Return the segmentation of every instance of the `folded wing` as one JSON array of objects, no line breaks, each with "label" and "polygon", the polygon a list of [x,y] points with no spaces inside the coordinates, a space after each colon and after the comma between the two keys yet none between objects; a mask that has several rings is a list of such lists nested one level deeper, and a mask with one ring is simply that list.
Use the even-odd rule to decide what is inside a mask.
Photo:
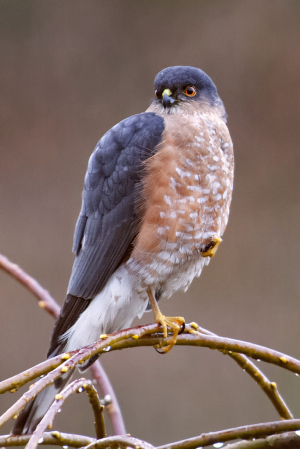
[{"label": "folded wing", "polygon": [[130,255],[134,239],[139,230],[141,220],[140,211],[137,207],[141,194],[143,175],[143,162],[156,153],[157,146],[161,141],[164,128],[164,122],[162,118],[153,113],[142,113],[128,118],[118,124],[108,131],[98,143],[89,161],[88,168],[85,178],[81,211],[76,225],[74,238],[73,249],[76,255],[69,284],[67,297],[58,320],[55,326],[48,355],[52,356],[62,351],[64,343],[60,342],[60,337],[76,322],[80,314],[87,308],[91,301],[103,288],[112,274]]}]

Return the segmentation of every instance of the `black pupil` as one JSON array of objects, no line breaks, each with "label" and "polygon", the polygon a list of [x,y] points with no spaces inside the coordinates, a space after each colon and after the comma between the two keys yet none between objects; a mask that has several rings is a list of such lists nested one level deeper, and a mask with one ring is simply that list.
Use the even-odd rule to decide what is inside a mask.
[{"label": "black pupil", "polygon": [[188,87],[186,90],[187,94],[192,95],[194,93],[194,89],[192,87]]}]

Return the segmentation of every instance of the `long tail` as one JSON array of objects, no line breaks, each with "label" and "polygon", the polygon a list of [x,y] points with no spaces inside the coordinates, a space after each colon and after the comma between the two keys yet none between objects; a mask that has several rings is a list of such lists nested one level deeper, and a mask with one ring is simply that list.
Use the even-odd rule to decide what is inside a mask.
[{"label": "long tail", "polygon": [[56,394],[60,392],[64,387],[67,383],[73,374],[72,370],[58,379],[51,385],[47,387],[32,401],[25,407],[18,417],[13,428],[12,433],[17,435],[24,434],[31,434],[39,423],[53,402]]},{"label": "long tail", "polygon": [[[133,290],[130,277],[124,268],[119,267],[111,277],[102,291],[92,301],[68,294],[53,332],[47,357],[49,358],[64,352],[71,351],[96,342],[102,333],[108,334],[129,327],[134,318],[143,314],[147,306],[147,297],[143,298]],[[12,434],[20,434],[32,433],[53,402],[56,394],[60,392],[70,379],[74,369],[59,378],[51,385],[45,388],[20,414],[15,423]],[[85,364],[80,366],[80,371],[84,370],[97,360],[97,356],[92,358]]]},{"label": "long tail", "polygon": [[[74,370],[72,370],[55,380],[53,384],[45,388],[34,400],[27,404],[23,410],[19,415],[12,430],[12,434],[28,434],[33,432],[53,402],[56,394],[60,392],[71,378]],[[61,311],[60,315],[57,320],[53,331],[49,350],[47,354],[48,359],[66,351],[69,342],[67,338],[62,338],[66,332],[70,331],[76,322],[76,320],[88,307],[91,301],[89,301],[69,295],[68,295]]]}]

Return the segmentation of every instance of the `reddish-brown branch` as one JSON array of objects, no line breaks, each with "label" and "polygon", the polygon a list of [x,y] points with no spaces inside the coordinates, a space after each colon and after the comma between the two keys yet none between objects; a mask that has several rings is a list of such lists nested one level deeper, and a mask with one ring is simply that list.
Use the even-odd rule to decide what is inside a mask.
[{"label": "reddish-brown branch", "polygon": [[109,396],[110,400],[108,405],[106,405],[106,410],[109,415],[113,425],[115,434],[118,435],[125,435],[126,431],[121,412],[115,393],[107,376],[100,362],[92,365],[90,369],[92,373],[93,377],[97,382],[102,391],[104,397]]},{"label": "reddish-brown branch", "polygon": [[[271,382],[265,375],[248,357],[243,354],[239,354],[226,351],[221,351],[229,356],[244,370],[248,373],[251,377],[262,389],[269,398],[278,412],[282,419],[293,419],[293,416],[287,405],[281,396],[278,390],[277,386],[275,382]],[[205,329],[201,328],[193,322],[194,327],[201,333],[209,335],[216,335],[211,332]]]},{"label": "reddish-brown branch", "polygon": [[225,442],[237,439],[246,439],[261,438],[273,434],[289,431],[295,431],[300,429],[300,419],[294,419],[292,420],[288,420],[271,422],[238,427],[215,432],[204,433],[199,436],[181,441],[157,447],[156,449],[195,449],[202,446],[203,447],[220,442]]},{"label": "reddish-brown branch", "polygon": [[13,393],[17,391],[21,387],[27,383],[30,382],[40,376],[48,373],[61,364],[66,360],[61,357],[68,357],[65,353],[64,355],[59,355],[51,359],[48,359],[43,362],[12,377],[4,380],[5,381],[0,382],[0,395],[8,391]]},{"label": "reddish-brown branch", "polygon": [[[55,431],[53,432],[47,432],[43,434],[43,440],[40,444],[47,445],[66,446],[64,445],[78,448],[82,447],[87,446],[96,441],[96,439],[89,437],[80,435],[63,433],[61,432]],[[0,436],[0,447],[21,446],[25,446],[28,442],[32,435],[25,434],[27,435],[6,435]]]},{"label": "reddish-brown branch", "polygon": [[297,433],[293,432],[287,432],[289,433],[271,435],[263,439],[257,439],[250,441],[245,441],[245,440],[238,442],[233,443],[226,446],[226,449],[300,449],[300,437]]},{"label": "reddish-brown branch", "polygon": [[[119,447],[125,444],[128,447],[138,447],[148,449],[154,449],[149,443],[130,437],[109,437],[100,441],[86,436],[62,433],[57,431],[52,432],[45,432],[42,437],[39,444],[46,445],[54,445],[76,447],[78,448],[87,446],[91,449],[95,448],[97,442],[97,448],[105,447],[109,444],[119,444]],[[225,449],[278,449],[291,448],[296,449],[300,448],[300,436],[294,432],[276,434],[263,438],[248,441],[244,440],[227,445]],[[25,446],[28,442],[32,435],[4,435],[0,437],[0,447]],[[211,444],[213,434],[220,435],[219,431],[214,433],[206,434],[195,438],[202,438],[203,443],[203,447]],[[182,449],[182,440],[177,447],[175,442],[174,444],[157,447],[156,449],[165,449],[170,446],[173,449]],[[185,449],[191,449],[196,446],[194,441],[190,446],[185,446]],[[234,431],[242,428],[230,429],[233,439],[240,436],[234,437]],[[205,435],[209,435],[209,439],[203,440]],[[272,423],[265,423],[267,428]],[[253,426],[247,426],[250,431]],[[224,434],[227,430],[221,432]],[[294,420],[292,424],[294,428]],[[265,424],[259,424],[262,426]]]},{"label": "reddish-brown branch", "polygon": [[60,308],[56,302],[51,296],[48,291],[43,288],[37,281],[25,272],[17,265],[11,262],[4,256],[0,254],[0,268],[11,276],[24,286],[28,290],[39,300],[39,305],[47,310],[55,319],[59,316]]},{"label": "reddish-brown branch", "polygon": [[35,449],[39,443],[39,441],[42,437],[45,430],[52,427],[53,420],[55,416],[61,408],[67,398],[72,394],[81,392],[85,390],[89,396],[91,405],[92,405],[95,419],[95,425],[97,438],[105,438],[105,430],[103,416],[103,410],[104,408],[100,403],[97,392],[94,387],[91,381],[84,379],[77,379],[71,383],[60,392],[62,393],[55,395],[55,401],[48,410],[32,435],[25,449]]},{"label": "reddish-brown branch", "polygon": [[[237,340],[219,337],[205,330],[198,328],[195,332],[195,326],[187,326],[185,333],[178,337],[177,344],[182,345],[193,345],[217,349],[229,355],[257,381],[272,401],[283,418],[290,418],[291,414],[279,395],[276,385],[269,380],[244,355],[280,366],[300,375],[300,361],[279,352],[261,346],[243,342]],[[147,325],[119,332],[110,336],[105,340],[70,353],[70,359],[63,362],[63,371],[71,369],[87,360],[92,356],[103,352],[137,346],[152,346],[158,343],[168,344],[158,333],[159,325]],[[62,367],[57,366],[62,363],[63,356],[58,356],[0,384],[0,393],[9,390],[14,391],[21,385],[44,373],[49,373],[41,379],[12,406],[0,419],[0,425],[16,414],[44,388],[61,375]],[[200,445],[204,446],[219,441],[228,441],[234,438],[252,438],[273,433],[300,428],[300,420],[291,420],[287,422],[269,423],[228,430],[227,431],[204,434],[199,437],[168,445],[172,449],[191,449]],[[39,284],[16,265],[9,262],[7,258],[0,255],[0,267],[15,278],[38,298],[41,306],[56,318],[59,312],[59,307],[51,296]],[[93,367],[94,375],[104,393],[111,397],[112,402],[117,401],[107,377],[103,375],[102,367]],[[119,427],[117,432],[126,433],[118,405],[114,411],[115,427],[117,422]],[[113,440],[117,444],[131,447],[139,443],[125,442],[126,437]],[[91,447],[104,447],[108,438],[105,444],[103,440],[91,443]],[[48,419],[51,414],[49,409],[48,415]],[[34,443],[35,439],[33,434],[32,438]],[[165,449],[164,445],[159,449]],[[145,443],[148,448],[152,447]],[[138,446],[143,447],[142,443]]]},{"label": "reddish-brown branch", "polygon": [[[39,301],[39,305],[43,308],[55,318],[59,317],[60,307],[48,292],[33,278],[17,265],[11,262],[4,256],[0,254],[0,268],[13,277],[35,296]],[[112,401],[107,407],[108,413],[112,420],[113,428],[116,435],[121,435],[126,433],[124,422],[118,401],[108,377],[99,361],[96,361],[91,368],[91,372],[105,397],[108,393]],[[44,375],[59,365],[59,355],[52,362],[46,361],[29,370],[25,371],[21,375],[24,379],[20,379],[20,374],[0,383],[0,394],[9,390],[13,392],[23,385],[41,375],[36,373],[36,368],[44,370],[44,366],[50,368],[42,373]],[[12,386],[10,381],[15,378]]]},{"label": "reddish-brown branch", "polygon": [[[34,399],[45,387],[53,383],[53,381],[61,376],[61,374],[66,372],[79,364],[82,364],[92,356],[92,355],[107,351],[108,347],[107,341],[119,341],[123,339],[125,335],[134,335],[134,333],[127,330],[125,330],[115,334],[114,334],[106,340],[101,340],[94,344],[78,350],[70,352],[71,358],[53,370],[44,377],[38,380],[29,391],[28,391],[11,407],[0,417],[0,427],[6,422],[22,410],[23,410],[27,403]],[[153,325],[144,331],[144,333],[149,333],[153,332]]]},{"label": "reddish-brown branch", "polygon": [[[152,346],[162,342],[167,343],[167,339],[163,339],[161,335],[156,333],[160,326],[156,324],[151,324],[130,329],[123,330],[108,336],[105,340],[100,340],[94,344],[70,353],[71,358],[49,373],[35,384],[32,389],[27,392],[8,410],[0,418],[0,426],[9,419],[19,412],[25,407],[26,403],[33,399],[39,392],[61,375],[64,370],[68,370],[73,368],[78,364],[82,364],[92,356],[113,350],[139,346]],[[195,332],[191,325],[186,325],[186,333],[179,336],[177,340],[177,345],[186,345],[206,347],[213,349],[218,349],[223,351],[240,352],[244,353],[256,359],[260,359],[265,361],[285,368],[296,373],[300,373],[300,361],[279,352],[257,345],[236,340],[201,334],[199,332]]]},{"label": "reddish-brown branch", "polygon": [[[194,330],[192,324],[187,324],[185,332],[177,337],[176,345],[182,345],[204,347],[220,350],[220,351],[242,353],[251,358],[273,364],[286,369],[296,374],[300,374],[300,361],[288,355],[266,347],[247,342],[220,336],[203,334]],[[162,329],[156,324],[149,324],[125,330],[110,335],[106,341],[111,350],[117,350],[129,347],[144,346],[152,346],[161,343],[167,344],[167,339],[164,339],[161,334],[156,333]],[[135,339],[128,338],[134,333]],[[124,338],[118,338],[123,334]]]},{"label": "reddish-brown branch", "polygon": [[125,448],[129,447],[135,449],[154,449],[154,446],[146,442],[133,437],[125,436],[116,436],[114,437],[110,437],[102,439],[92,443],[84,449],[97,449],[118,448]]}]

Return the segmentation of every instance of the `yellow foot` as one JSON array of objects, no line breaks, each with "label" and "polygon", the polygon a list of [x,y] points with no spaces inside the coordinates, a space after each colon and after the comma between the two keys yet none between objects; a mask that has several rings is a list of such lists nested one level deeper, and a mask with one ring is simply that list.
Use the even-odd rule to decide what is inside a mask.
[{"label": "yellow foot", "polygon": [[[166,317],[161,313],[154,295],[152,289],[149,287],[147,290],[148,297],[154,313],[154,319],[155,323],[161,324],[163,328],[163,332],[164,338],[167,338],[168,331],[167,328],[168,326],[172,329],[173,333],[172,339],[168,341],[168,346],[163,347],[162,350],[165,353],[169,352],[175,344],[180,330],[182,326],[185,322],[184,318],[180,317]],[[155,348],[161,348],[163,344],[155,345]]]},{"label": "yellow foot", "polygon": [[165,317],[160,311],[155,317],[155,322],[159,324],[163,327],[163,332],[164,338],[166,338],[168,333],[167,327],[169,326],[173,332],[173,335],[171,339],[167,342],[169,346],[162,347],[162,345],[160,344],[155,346],[155,348],[161,348],[161,350],[165,353],[169,352],[176,343],[179,332],[181,328],[185,323],[185,321],[183,317]]},{"label": "yellow foot", "polygon": [[210,257],[210,258],[214,257],[219,246],[222,241],[221,237],[215,236],[212,238],[212,241],[206,245],[205,249],[202,253],[202,256],[205,257]]}]

